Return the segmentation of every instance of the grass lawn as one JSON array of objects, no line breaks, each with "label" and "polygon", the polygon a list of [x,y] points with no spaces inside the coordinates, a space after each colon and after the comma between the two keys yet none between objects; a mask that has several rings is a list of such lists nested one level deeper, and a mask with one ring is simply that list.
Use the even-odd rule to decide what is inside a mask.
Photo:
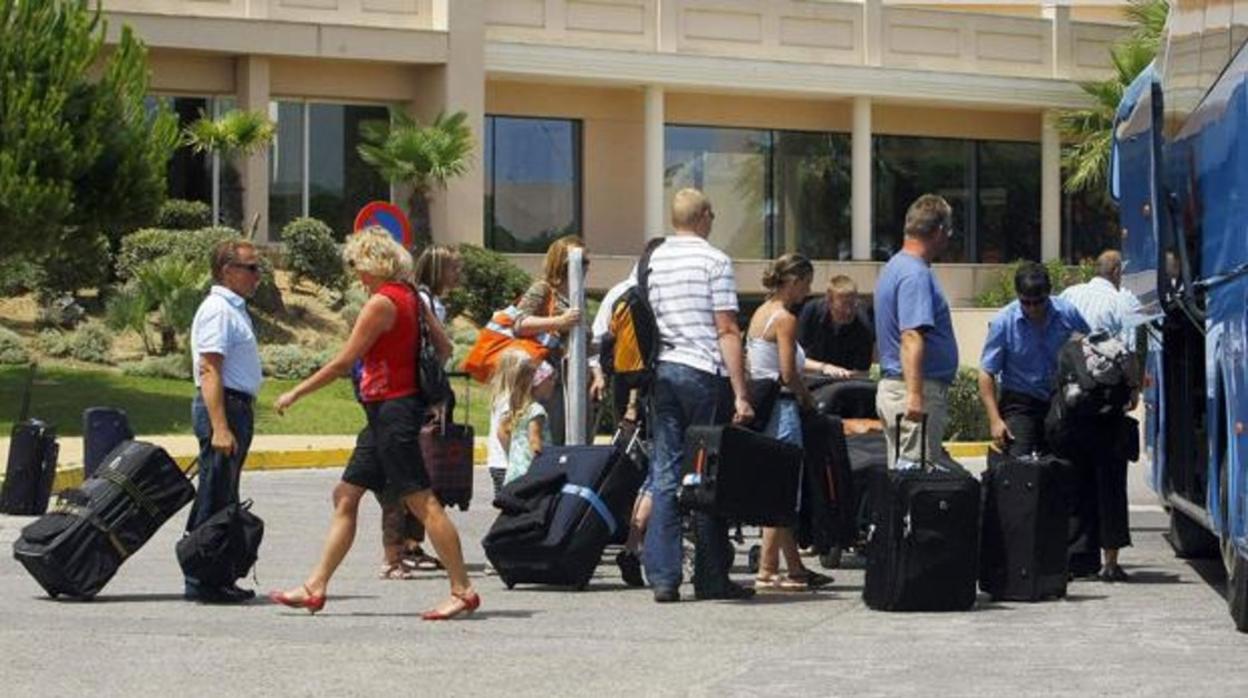
[{"label": "grass lawn", "polygon": [[[133,377],[105,369],[93,370],[41,365],[32,391],[30,415],[54,423],[60,436],[80,436],[82,432],[82,412],[86,407],[109,406],[126,409],[132,428],[139,434],[190,433],[190,401],[195,391],[190,381]],[[272,408],[273,399],[297,383],[290,380],[266,379],[258,400],[256,434],[349,434],[357,432],[364,423],[363,411],[355,400],[348,380],[339,381],[300,401],[282,418]],[[26,382],[26,367],[0,367],[0,434],[9,435],[20,406],[21,394]],[[453,381],[459,400],[456,421],[465,421],[465,406],[469,407],[468,415],[478,435],[488,433],[487,388],[475,383],[466,391],[468,380],[460,378]]]}]

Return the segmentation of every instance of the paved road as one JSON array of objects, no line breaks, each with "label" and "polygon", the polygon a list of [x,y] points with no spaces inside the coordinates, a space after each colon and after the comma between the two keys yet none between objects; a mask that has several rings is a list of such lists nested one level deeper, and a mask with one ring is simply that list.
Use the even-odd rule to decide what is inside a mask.
[{"label": "paved road", "polygon": [[[24,519],[0,518],[0,689],[4,696],[263,695],[596,695],[956,695],[1248,695],[1247,636],[1235,633],[1226,614],[1215,564],[1196,568],[1173,558],[1161,537],[1166,519],[1135,486],[1135,546],[1123,557],[1135,579],[1130,585],[1076,584],[1065,601],[1037,604],[992,604],[983,597],[977,611],[961,614],[883,614],[867,610],[860,601],[861,570],[840,570],[830,592],[769,595],[747,603],[707,602],[656,606],[647,591],[624,588],[613,565],[604,565],[588,591],[579,593],[530,588],[506,591],[496,577],[483,577],[479,539],[493,517],[487,505],[488,478],[480,474],[477,506],[456,516],[484,605],[470,621],[443,624],[423,623],[417,615],[445,595],[441,578],[385,583],[374,578],[380,551],[376,503],[366,501],[358,542],[341,569],[325,612],[315,617],[259,603],[241,607],[214,607],[183,603],[172,547],[183,521],[180,515],[126,565],[101,596],[91,603],[51,602],[6,552]],[[243,488],[269,526],[258,574],[261,589],[300,582],[318,552],[336,471],[248,473]]]}]

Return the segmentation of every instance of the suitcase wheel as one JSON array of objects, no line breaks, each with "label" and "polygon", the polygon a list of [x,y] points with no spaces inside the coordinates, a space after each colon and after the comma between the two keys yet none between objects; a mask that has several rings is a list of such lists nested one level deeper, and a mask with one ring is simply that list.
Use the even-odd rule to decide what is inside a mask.
[{"label": "suitcase wheel", "polygon": [[835,569],[839,567],[842,561],[843,549],[838,546],[834,546],[827,552],[820,555],[819,560],[820,564],[823,569]]},{"label": "suitcase wheel", "polygon": [[761,546],[756,544],[749,549],[747,556],[747,567],[750,573],[755,574],[758,572],[760,566],[761,552]]}]

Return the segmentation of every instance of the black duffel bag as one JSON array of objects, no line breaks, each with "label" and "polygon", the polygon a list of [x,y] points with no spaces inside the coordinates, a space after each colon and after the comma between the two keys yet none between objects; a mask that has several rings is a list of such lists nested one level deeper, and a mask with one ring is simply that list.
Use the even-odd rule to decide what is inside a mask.
[{"label": "black duffel bag", "polygon": [[250,511],[252,503],[250,499],[243,502],[231,504],[219,511],[194,530],[184,535],[176,546],[176,556],[184,574],[206,586],[223,587],[231,585],[248,573],[256,563],[264,532],[264,521]]}]

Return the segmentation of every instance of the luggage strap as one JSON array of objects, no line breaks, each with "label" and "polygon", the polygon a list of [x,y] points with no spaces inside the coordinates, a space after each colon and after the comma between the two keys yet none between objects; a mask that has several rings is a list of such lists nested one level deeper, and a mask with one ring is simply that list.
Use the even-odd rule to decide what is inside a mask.
[{"label": "luggage strap", "polygon": [[608,507],[595,491],[590,488],[569,483],[565,483],[560,492],[574,495],[586,500],[605,522],[611,535],[615,534],[618,526]]},{"label": "luggage strap", "polygon": [[160,509],[145,495],[139,489],[129,478],[113,470],[105,470],[97,475],[122,489],[133,500],[139,505],[154,519],[161,519]]},{"label": "luggage strap", "polygon": [[123,560],[127,559],[131,554],[112,530],[101,521],[97,515],[87,508],[62,501],[58,501],[55,511],[84,520],[103,534]]}]

